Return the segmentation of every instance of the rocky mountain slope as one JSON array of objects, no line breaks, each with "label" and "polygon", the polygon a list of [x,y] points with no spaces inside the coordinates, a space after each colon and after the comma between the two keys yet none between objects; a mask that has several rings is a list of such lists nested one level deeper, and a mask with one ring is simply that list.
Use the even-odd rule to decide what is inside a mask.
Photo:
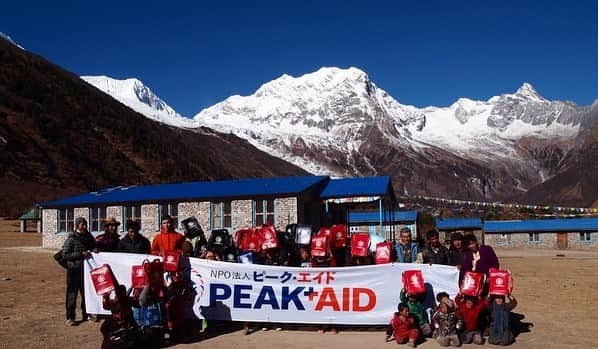
[{"label": "rocky mountain slope", "polygon": [[492,97],[487,101],[475,101],[463,98],[446,108],[431,107],[421,108],[401,104],[373,83],[364,71],[357,69],[322,68],[318,71],[295,78],[287,75],[265,84],[251,96],[232,96],[224,101],[202,111],[193,118],[201,125],[224,132],[229,132],[246,139],[258,148],[305,168],[313,173],[337,175],[359,175],[390,174],[394,176],[396,187],[402,192],[467,199],[499,200],[517,198],[528,190],[557,174],[567,156],[581,140],[581,135],[598,122],[598,111],[594,106],[580,107],[571,102],[547,101],[529,84],[524,84],[514,93]]},{"label": "rocky mountain slope", "polygon": [[34,54],[23,50],[0,37],[0,187],[3,193],[0,197],[0,216],[14,216],[39,202],[78,192],[93,190],[108,186],[133,184],[264,176],[304,174],[302,169],[260,151],[245,141],[233,135],[220,133],[204,128],[191,130],[166,126],[149,119],[88,84],[75,75]]}]

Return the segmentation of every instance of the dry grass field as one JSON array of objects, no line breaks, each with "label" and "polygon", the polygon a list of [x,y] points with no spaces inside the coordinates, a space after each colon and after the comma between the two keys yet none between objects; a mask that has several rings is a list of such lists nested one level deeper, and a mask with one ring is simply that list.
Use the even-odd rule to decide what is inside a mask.
[{"label": "dry grass field", "polygon": [[[523,331],[512,348],[588,348],[597,346],[598,336],[598,253],[592,252],[564,251],[564,257],[555,256],[562,251],[498,250],[502,265],[510,269],[515,277],[514,293],[520,304],[515,310]],[[0,348],[99,348],[101,341],[98,323],[84,323],[74,327],[65,326],[64,294],[65,274],[52,260],[52,251],[40,249],[41,237],[38,233],[18,233],[18,222],[0,220]],[[218,332],[209,333],[206,338],[194,344],[180,345],[176,348],[283,348],[287,349],[332,348],[393,348],[397,343],[384,343],[382,330],[368,331],[361,329],[341,329],[339,334],[319,334],[306,328],[277,331],[257,331],[245,337],[235,326]],[[429,340],[419,348],[438,348],[435,341]],[[465,345],[472,348],[477,346]]]}]

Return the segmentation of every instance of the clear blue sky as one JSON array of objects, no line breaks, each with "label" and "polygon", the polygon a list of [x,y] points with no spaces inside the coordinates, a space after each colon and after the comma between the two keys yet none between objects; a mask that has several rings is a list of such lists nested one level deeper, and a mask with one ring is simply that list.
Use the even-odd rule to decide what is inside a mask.
[{"label": "clear blue sky", "polygon": [[4,2],[0,16],[0,30],[28,49],[79,75],[106,75],[116,78],[137,77],[183,115],[191,116],[233,94],[250,95],[262,84],[286,73],[295,76],[317,70],[320,66],[358,67],[366,71],[374,82],[401,102],[419,106],[448,105],[461,96],[484,100],[495,94],[512,92],[524,82],[531,82],[542,95],[550,99],[571,100],[586,106],[598,97],[598,1],[350,1],[221,1],[213,2],[193,1],[191,5],[170,1],[153,2],[55,1],[23,1]]}]

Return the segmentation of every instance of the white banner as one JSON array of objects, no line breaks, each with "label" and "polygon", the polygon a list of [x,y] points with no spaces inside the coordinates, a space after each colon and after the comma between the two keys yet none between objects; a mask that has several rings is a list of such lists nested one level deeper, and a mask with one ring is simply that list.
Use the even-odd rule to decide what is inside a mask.
[{"label": "white banner", "polygon": [[[401,274],[405,270],[421,269],[428,290],[425,303],[427,308],[434,308],[436,294],[443,291],[454,297],[458,291],[458,270],[452,266],[412,264],[392,264],[331,268],[302,268],[230,263],[189,258],[190,279],[196,292],[193,310],[198,317],[210,320],[227,320],[290,323],[346,324],[370,324],[381,325],[388,324],[400,301],[400,291],[403,287]],[[101,297],[95,294],[89,271],[106,263],[110,265],[119,283],[131,286],[131,265],[140,265],[145,259],[154,260],[156,256],[118,253],[98,253],[85,264],[85,295],[87,312],[93,314],[108,314],[102,307]]]}]

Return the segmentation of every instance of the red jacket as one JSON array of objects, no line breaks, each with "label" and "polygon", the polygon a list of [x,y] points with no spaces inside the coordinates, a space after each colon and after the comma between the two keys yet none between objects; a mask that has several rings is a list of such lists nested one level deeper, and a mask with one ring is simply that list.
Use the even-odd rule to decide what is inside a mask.
[{"label": "red jacket", "polygon": [[479,330],[478,325],[478,321],[480,313],[484,310],[487,305],[487,301],[483,299],[478,299],[478,301],[470,310],[465,306],[465,302],[462,296],[458,295],[455,300],[457,306],[465,324],[465,331],[474,331]]},{"label": "red jacket", "polygon": [[406,319],[402,319],[396,312],[391,321],[391,324],[395,338],[399,339],[400,338],[408,338],[410,334],[410,331],[417,328],[415,324],[415,319],[411,315]]},{"label": "red jacket", "polygon": [[162,231],[154,236],[152,243],[151,252],[152,255],[158,255],[162,256],[164,253],[164,251],[171,251],[178,250],[182,249],[182,245],[185,239],[184,235],[180,234],[173,230],[168,232]]}]

